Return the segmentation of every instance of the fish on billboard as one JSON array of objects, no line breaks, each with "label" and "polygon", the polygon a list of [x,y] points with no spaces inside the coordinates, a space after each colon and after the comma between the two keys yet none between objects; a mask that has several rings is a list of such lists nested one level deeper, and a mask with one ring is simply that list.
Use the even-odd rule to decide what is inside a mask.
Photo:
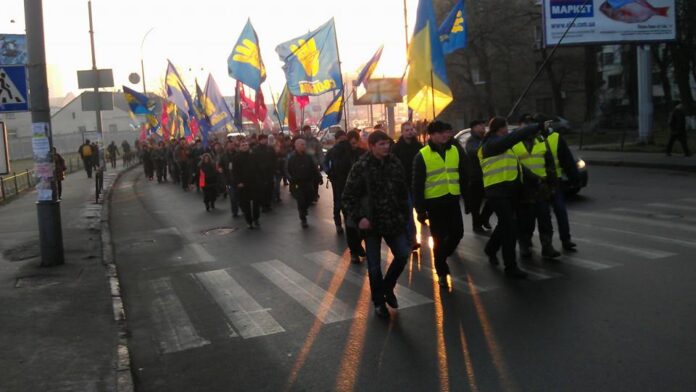
[{"label": "fish on billboard", "polygon": [[625,23],[637,23],[644,22],[655,16],[668,17],[668,12],[670,7],[666,6],[662,7],[655,7],[645,0],[606,0],[600,7],[600,11],[609,18],[613,20]]}]

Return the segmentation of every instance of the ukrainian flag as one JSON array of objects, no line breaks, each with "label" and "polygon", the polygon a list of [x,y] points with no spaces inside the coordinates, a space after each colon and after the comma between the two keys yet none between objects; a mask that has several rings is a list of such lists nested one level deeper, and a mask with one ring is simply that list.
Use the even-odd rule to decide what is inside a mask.
[{"label": "ukrainian flag", "polygon": [[436,23],[432,0],[420,0],[418,6],[416,24],[409,48],[408,58],[409,62],[409,72],[407,80],[407,105],[422,118],[433,119],[452,102],[453,96],[448,84],[444,57]]},{"label": "ukrainian flag", "polygon": [[152,114],[153,105],[149,100],[147,96],[143,94],[131,89],[126,86],[123,86],[124,97],[129,106],[131,112],[135,115],[145,115]]},{"label": "ukrainian flag", "polygon": [[327,128],[333,125],[336,125],[340,123],[342,117],[343,107],[343,90],[341,90],[334,98],[325,111],[320,123],[320,129],[322,130]]}]

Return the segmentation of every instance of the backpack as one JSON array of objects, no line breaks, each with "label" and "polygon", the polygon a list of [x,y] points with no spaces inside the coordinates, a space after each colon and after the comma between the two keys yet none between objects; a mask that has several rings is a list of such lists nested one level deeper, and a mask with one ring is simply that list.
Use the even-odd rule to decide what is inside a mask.
[{"label": "backpack", "polygon": [[81,153],[82,157],[91,157],[92,153],[92,147],[86,144],[84,145],[83,145],[81,149]]}]

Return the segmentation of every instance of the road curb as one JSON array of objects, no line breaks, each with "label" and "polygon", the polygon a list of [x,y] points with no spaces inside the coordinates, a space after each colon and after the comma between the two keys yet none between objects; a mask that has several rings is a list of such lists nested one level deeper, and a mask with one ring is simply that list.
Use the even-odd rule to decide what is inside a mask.
[{"label": "road curb", "polygon": [[133,392],[134,388],[128,344],[128,338],[129,334],[126,319],[121,291],[121,287],[117,268],[115,264],[111,234],[109,225],[111,193],[113,187],[123,175],[139,165],[135,165],[121,171],[116,175],[111,183],[104,187],[103,197],[101,199],[102,204],[100,221],[101,225],[102,261],[106,269],[105,274],[109,282],[114,320],[117,324],[118,328],[117,360],[116,367],[116,392]]},{"label": "road curb", "polygon": [[657,169],[690,172],[696,172],[696,166],[692,166],[669,164],[665,164],[645,162],[626,161],[622,161],[594,159],[583,158],[589,165],[602,166],[612,166],[629,167],[642,168]]}]

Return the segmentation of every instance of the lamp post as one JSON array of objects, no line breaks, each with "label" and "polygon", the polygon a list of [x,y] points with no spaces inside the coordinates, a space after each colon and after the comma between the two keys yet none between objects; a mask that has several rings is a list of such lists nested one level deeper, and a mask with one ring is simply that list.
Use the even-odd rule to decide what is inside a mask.
[{"label": "lamp post", "polygon": [[145,33],[141,41],[141,45],[140,49],[141,55],[141,72],[142,76],[143,94],[147,94],[146,87],[144,62],[144,58],[143,49],[145,41],[147,37],[154,29],[154,27],[152,27]]}]

